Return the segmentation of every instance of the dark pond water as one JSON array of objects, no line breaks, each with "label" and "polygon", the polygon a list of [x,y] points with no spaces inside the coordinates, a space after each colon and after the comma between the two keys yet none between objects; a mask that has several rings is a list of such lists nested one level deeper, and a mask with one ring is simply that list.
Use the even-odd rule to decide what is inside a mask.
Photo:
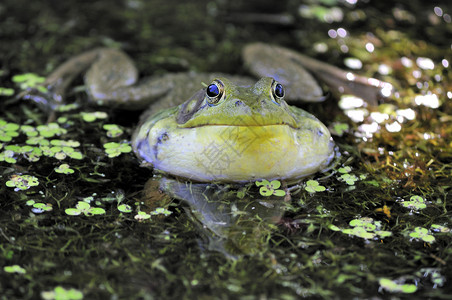
[{"label": "dark pond water", "polygon": [[[452,227],[451,181],[452,165],[452,71],[452,6],[450,1],[246,1],[61,1],[5,0],[0,6],[0,299],[155,299],[170,298],[224,299],[373,298],[404,298],[451,299]],[[57,112],[44,111],[29,101],[17,101],[15,96],[42,79],[65,60],[78,53],[101,46],[121,48],[136,62],[141,76],[190,71],[245,74],[239,53],[245,44],[256,41],[281,45],[360,75],[386,81],[394,87],[395,92],[377,106],[366,106],[359,98],[334,93],[323,103],[301,105],[327,124],[341,153],[335,170],[313,176],[297,184],[269,189],[290,191],[291,196],[262,196],[254,183],[241,187],[218,185],[195,185],[164,179],[161,185],[168,195],[160,192],[158,179],[147,182],[153,171],[140,167],[128,146],[140,113],[86,105],[67,107]],[[78,77],[71,86],[67,96],[68,103],[83,103],[88,98]]]}]

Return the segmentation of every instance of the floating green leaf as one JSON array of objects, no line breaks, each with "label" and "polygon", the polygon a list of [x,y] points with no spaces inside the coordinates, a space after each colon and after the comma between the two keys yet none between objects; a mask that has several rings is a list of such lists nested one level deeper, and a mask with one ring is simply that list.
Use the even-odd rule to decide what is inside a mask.
[{"label": "floating green leaf", "polygon": [[342,167],[338,169],[338,172],[344,174],[351,172],[352,168],[349,166],[344,166],[346,167]]},{"label": "floating green leaf", "polygon": [[30,88],[35,88],[39,91],[43,93],[47,93],[47,89],[42,85],[45,81],[45,78],[37,75],[33,73],[26,73],[24,74],[16,75],[12,77],[13,82],[18,83],[20,88],[23,90],[26,90]]},{"label": "floating green leaf", "polygon": [[29,175],[17,175],[17,174],[11,176],[10,180],[6,182],[6,186],[10,187],[14,187],[16,191],[19,190],[26,190],[32,187],[32,186],[36,186],[39,185],[39,181],[36,177]]},{"label": "floating green leaf", "polygon": [[46,125],[40,125],[35,128],[39,131],[39,133],[42,137],[49,138],[54,136],[58,136],[62,134],[66,134],[67,132],[67,130],[63,128],[60,127],[58,123],[55,123],[53,122]]},{"label": "floating green leaf", "polygon": [[158,215],[163,214],[161,215],[169,216],[172,212],[165,208],[164,208],[161,207],[157,208],[149,214],[154,215]]},{"label": "floating green leaf", "polygon": [[89,216],[105,214],[106,213],[104,209],[103,208],[93,207],[88,203],[84,201],[78,201],[78,202],[75,208],[69,208],[65,210],[66,214],[74,216],[79,215],[83,213],[85,216]]},{"label": "floating green leaf", "polygon": [[339,177],[349,185],[354,185],[357,180],[358,182],[358,177],[352,174],[343,174]]},{"label": "floating green leaf", "polygon": [[118,125],[114,124],[105,124],[104,126],[103,124],[103,129],[107,130],[107,136],[110,137],[118,137],[122,135],[123,133],[123,131]]},{"label": "floating green leaf", "polygon": [[94,112],[83,112],[81,113],[82,119],[86,122],[93,122],[97,120],[98,119],[106,119],[108,116],[108,114],[104,112],[98,111]]},{"label": "floating green leaf", "polygon": [[305,190],[309,192],[310,193],[321,192],[326,190],[326,188],[318,183],[316,180],[308,180],[306,183]]},{"label": "floating green leaf", "polygon": [[451,229],[450,228],[443,225],[436,224],[432,224],[431,226],[431,230],[435,232],[443,233],[447,233],[451,231]]},{"label": "floating green leaf", "polygon": [[13,164],[17,162],[14,151],[8,150],[6,150],[0,153],[0,161],[4,161],[8,163],[12,163]]},{"label": "floating green leaf", "polygon": [[103,145],[105,149],[105,151],[110,158],[116,157],[123,153],[128,153],[132,151],[132,147],[126,142],[120,143],[112,142],[110,142]]},{"label": "floating green leaf", "polygon": [[334,225],[330,225],[329,229],[336,231],[341,231],[345,234],[347,234],[355,236],[366,239],[380,238],[382,239],[390,236],[393,234],[389,231],[381,230],[382,226],[381,222],[368,217],[362,217],[364,218],[354,219],[349,222],[349,225],[354,228],[342,229]]},{"label": "floating green leaf", "polygon": [[401,203],[403,207],[419,210],[426,208],[427,206],[425,202],[425,199],[420,196],[416,195],[412,196],[411,196],[409,201],[405,201]]},{"label": "floating green leaf", "polygon": [[48,212],[53,210],[53,206],[51,204],[47,203],[33,203],[32,213],[39,213]]},{"label": "floating green leaf", "polygon": [[14,95],[14,89],[2,87],[0,87],[0,96],[10,96]]},{"label": "floating green leaf", "polygon": [[0,142],[7,142],[11,141],[13,137],[17,137],[19,134],[18,129],[19,131],[20,126],[17,124],[13,123],[9,123],[2,119],[0,119]]},{"label": "floating green leaf", "polygon": [[337,136],[341,136],[346,132],[349,130],[349,125],[346,123],[335,123],[333,126],[333,131]]},{"label": "floating green leaf", "polygon": [[431,243],[435,242],[435,238],[434,236],[429,234],[429,230],[425,228],[421,227],[418,227],[414,228],[414,231],[410,232],[409,235],[411,238],[419,239],[427,243]]},{"label": "floating green leaf", "polygon": [[117,207],[119,211],[124,213],[128,213],[132,212],[132,209],[130,205],[124,204],[122,204]]},{"label": "floating green leaf", "polygon": [[21,125],[20,128],[21,131],[29,137],[37,136],[39,134],[37,130],[34,126],[26,125]]},{"label": "floating green leaf", "polygon": [[12,273],[25,274],[26,272],[26,270],[25,269],[18,265],[12,265],[10,266],[5,266],[4,265],[3,270],[8,273]]},{"label": "floating green leaf", "polygon": [[[58,106],[57,109],[60,112],[66,112],[77,109],[81,106],[77,103],[69,103],[71,104],[62,105]],[[61,123],[60,121],[59,123]]]},{"label": "floating green leaf", "polygon": [[66,289],[60,286],[56,286],[53,291],[45,291],[41,292],[41,295],[42,299],[47,300],[79,300],[83,299],[83,293],[80,291],[76,289],[70,288],[72,289]]},{"label": "floating green leaf", "polygon": [[135,216],[134,218],[139,221],[146,220],[146,219],[150,219],[151,217],[151,215],[143,211],[139,211]]},{"label": "floating green leaf", "polygon": [[380,278],[379,281],[380,287],[385,290],[389,292],[390,292],[413,293],[417,291],[417,289],[416,285],[412,284],[398,284],[398,283],[387,278]]},{"label": "floating green leaf", "polygon": [[260,190],[259,191],[262,196],[269,196],[273,195],[278,196],[286,196],[286,191],[282,190],[277,189],[281,186],[281,182],[277,180],[274,180],[270,182],[269,181],[264,179],[264,180],[255,182],[256,186],[261,186]]},{"label": "floating green leaf", "polygon": [[74,170],[70,168],[71,167],[67,164],[62,164],[56,168],[55,167],[55,171],[58,173],[65,174],[70,174],[74,173]]}]

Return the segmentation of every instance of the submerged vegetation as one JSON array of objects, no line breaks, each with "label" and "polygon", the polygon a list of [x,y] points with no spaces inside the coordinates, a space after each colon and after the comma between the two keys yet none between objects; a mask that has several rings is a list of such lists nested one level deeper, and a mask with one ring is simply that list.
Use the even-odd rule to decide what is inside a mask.
[{"label": "submerged vegetation", "polygon": [[[3,55],[0,73],[0,230],[0,299],[189,298],[206,298],[214,294],[219,298],[281,298],[402,297],[406,294],[427,298],[447,299],[451,295],[452,233],[451,179],[452,171],[452,60],[450,38],[452,8],[419,1],[395,4],[390,1],[281,1],[281,8],[275,8],[273,0],[258,6],[218,1],[192,1],[172,6],[162,1],[112,1],[102,6],[100,1],[76,5],[68,1],[56,5],[16,0],[0,3],[0,36],[11,41],[0,44]],[[100,46],[122,47],[137,61],[142,75],[192,70],[241,73],[239,54],[242,45],[255,40],[284,45],[357,73],[390,82],[396,92],[376,107],[369,106],[361,99],[346,95],[334,95],[323,104],[305,104],[305,108],[327,123],[341,152],[337,167],[325,174],[317,174],[296,184],[262,180],[239,188],[213,185],[200,187],[190,183],[172,185],[172,198],[162,193],[164,183],[159,185],[149,170],[139,167],[130,147],[131,133],[139,118],[139,113],[89,106],[84,103],[88,96],[77,86],[66,96],[69,101],[53,112],[44,111],[32,103],[15,98],[24,90],[39,87],[47,74],[65,59],[84,50]],[[179,200],[183,191],[185,196],[201,195],[201,202]]]}]

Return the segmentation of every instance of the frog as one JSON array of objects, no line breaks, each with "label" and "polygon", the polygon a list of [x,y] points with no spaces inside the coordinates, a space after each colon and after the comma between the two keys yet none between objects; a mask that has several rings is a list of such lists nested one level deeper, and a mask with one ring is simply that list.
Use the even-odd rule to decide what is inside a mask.
[{"label": "frog", "polygon": [[[375,98],[382,85],[357,76],[351,80],[348,73],[337,68],[304,56],[292,50],[280,46],[261,43],[252,43],[243,48],[243,59],[253,77],[232,74],[185,72],[151,77],[138,80],[138,72],[132,60],[123,51],[109,48],[97,48],[73,57],[54,70],[46,79],[44,84],[48,91],[45,95],[32,93],[27,97],[52,109],[64,102],[65,91],[77,75],[84,72],[86,89],[90,100],[99,105],[108,105],[128,109],[146,109],[142,115],[132,138],[133,150],[143,166],[150,167],[165,174],[198,182],[220,182],[243,183],[261,179],[293,181],[329,168],[336,153],[333,139],[326,126],[311,114],[293,105],[302,101],[319,102],[325,100],[325,95],[315,76],[319,77],[332,86],[340,87],[343,92],[348,89]],[[201,83],[207,82],[211,84],[202,87]]]},{"label": "frog", "polygon": [[150,116],[139,126],[132,139],[133,148],[138,157],[146,164],[169,174],[199,182],[227,182],[240,183],[263,179],[294,180],[327,168],[334,156],[334,143],[326,126],[311,114],[294,106],[289,106],[284,99],[285,93],[284,87],[272,77],[263,77],[252,86],[241,86],[224,77],[217,77],[210,84],[181,105]]}]

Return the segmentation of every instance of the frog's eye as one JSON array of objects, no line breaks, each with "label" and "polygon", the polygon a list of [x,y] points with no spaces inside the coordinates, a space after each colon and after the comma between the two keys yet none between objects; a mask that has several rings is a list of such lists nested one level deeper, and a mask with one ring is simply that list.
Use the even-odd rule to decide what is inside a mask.
[{"label": "frog's eye", "polygon": [[284,88],[281,84],[276,81],[273,81],[272,88],[272,96],[274,100],[277,104],[279,104],[281,103],[281,99],[284,97],[285,93]]},{"label": "frog's eye", "polygon": [[224,91],[224,87],[223,83],[219,80],[215,80],[207,87],[206,91],[206,95],[207,95],[206,99],[209,104],[210,105],[214,105],[218,103],[221,99],[223,97]]}]

